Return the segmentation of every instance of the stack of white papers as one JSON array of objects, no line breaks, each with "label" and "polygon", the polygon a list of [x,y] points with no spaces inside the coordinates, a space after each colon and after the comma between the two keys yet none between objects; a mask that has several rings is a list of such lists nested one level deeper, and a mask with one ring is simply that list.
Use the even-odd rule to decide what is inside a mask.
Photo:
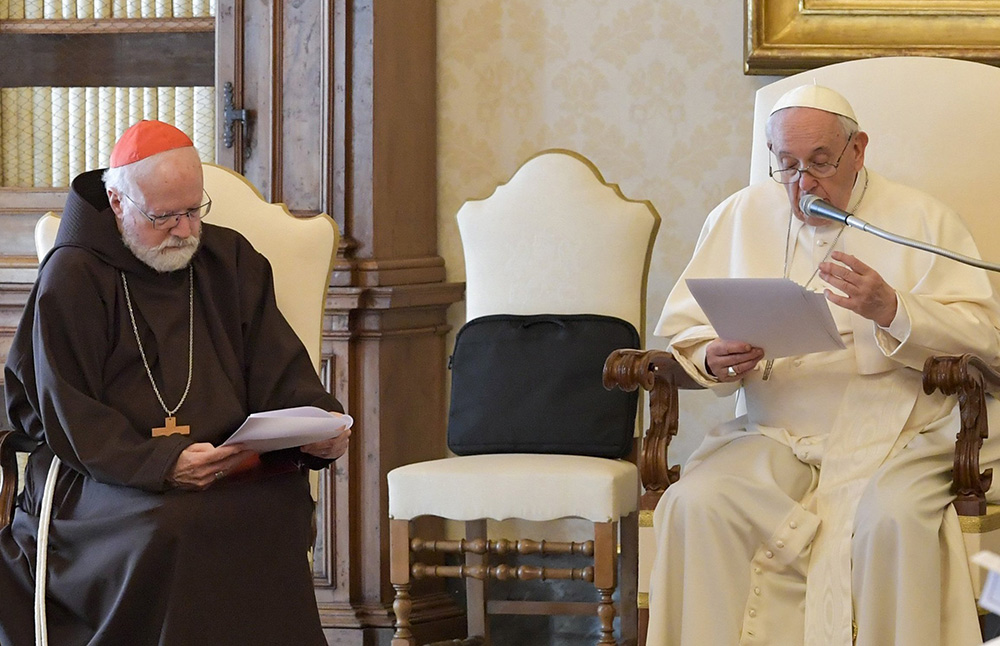
[{"label": "stack of white papers", "polygon": [[241,444],[244,448],[261,453],[300,446],[311,443],[326,440],[337,436],[352,426],[353,418],[349,415],[326,411],[317,407],[307,406],[255,413],[251,414],[241,426],[221,445]]},{"label": "stack of white papers", "polygon": [[788,279],[723,278],[719,279],[687,279],[686,284],[721,339],[742,341],[765,350],[765,359],[771,359],[845,348],[832,316],[827,300],[822,292],[812,292]]},{"label": "stack of white papers", "polygon": [[[988,611],[1000,615],[1000,555],[987,551],[980,551],[972,556],[970,561],[987,569],[987,577],[978,600],[979,606]],[[1000,637],[986,642],[983,646],[1000,646]]]}]

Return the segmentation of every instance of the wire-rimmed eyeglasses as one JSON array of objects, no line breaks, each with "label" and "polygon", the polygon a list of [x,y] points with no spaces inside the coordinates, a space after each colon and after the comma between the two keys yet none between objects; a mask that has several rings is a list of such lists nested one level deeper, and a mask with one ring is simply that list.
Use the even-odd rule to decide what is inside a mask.
[{"label": "wire-rimmed eyeglasses", "polygon": [[130,197],[126,194],[121,192],[145,218],[151,222],[154,229],[159,230],[171,229],[179,224],[181,218],[185,217],[199,221],[209,214],[212,204],[212,200],[208,193],[203,189],[207,201],[197,207],[182,212],[165,214],[156,216],[147,213]]},{"label": "wire-rimmed eyeglasses", "polygon": [[777,182],[783,184],[791,184],[798,181],[803,173],[808,173],[813,177],[818,179],[829,178],[836,174],[838,168],[841,160],[847,149],[855,133],[851,133],[848,138],[844,148],[834,163],[826,162],[809,164],[803,168],[796,166],[785,168],[773,169],[769,155],[769,175]]}]

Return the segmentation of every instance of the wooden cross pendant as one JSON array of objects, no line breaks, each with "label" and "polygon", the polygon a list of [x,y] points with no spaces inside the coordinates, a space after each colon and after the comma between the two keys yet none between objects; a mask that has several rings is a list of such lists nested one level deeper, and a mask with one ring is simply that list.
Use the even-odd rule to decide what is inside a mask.
[{"label": "wooden cross pendant", "polygon": [[178,433],[184,435],[190,435],[190,427],[186,425],[184,426],[176,426],[176,417],[167,417],[165,420],[165,427],[157,427],[152,429],[152,436],[155,437],[166,436]]}]

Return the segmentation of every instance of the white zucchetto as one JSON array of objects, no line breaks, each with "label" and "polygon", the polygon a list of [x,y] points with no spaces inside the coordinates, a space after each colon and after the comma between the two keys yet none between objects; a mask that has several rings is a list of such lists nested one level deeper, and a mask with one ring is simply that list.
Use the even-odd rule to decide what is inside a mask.
[{"label": "white zucchetto", "polygon": [[770,116],[780,110],[795,107],[804,107],[817,109],[846,117],[858,124],[857,118],[850,104],[842,95],[827,87],[816,85],[802,85],[787,92],[778,99],[771,111]]}]

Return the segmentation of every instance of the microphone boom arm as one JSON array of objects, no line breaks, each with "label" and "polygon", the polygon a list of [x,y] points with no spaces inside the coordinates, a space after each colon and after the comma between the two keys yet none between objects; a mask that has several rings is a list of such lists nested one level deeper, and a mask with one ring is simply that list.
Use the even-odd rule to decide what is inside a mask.
[{"label": "microphone boom arm", "polygon": [[1000,273],[1000,264],[992,263],[960,254],[934,245],[909,238],[892,233],[870,224],[853,216],[849,216],[844,220],[847,226],[859,229],[889,241],[936,254],[962,263],[989,271]]},{"label": "microphone boom arm", "polygon": [[841,209],[837,208],[813,194],[804,194],[800,196],[799,206],[801,212],[810,216],[828,219],[866,232],[892,242],[939,255],[961,263],[989,271],[1000,273],[1000,264],[987,262],[980,259],[970,257],[927,243],[892,233],[870,224]]}]

